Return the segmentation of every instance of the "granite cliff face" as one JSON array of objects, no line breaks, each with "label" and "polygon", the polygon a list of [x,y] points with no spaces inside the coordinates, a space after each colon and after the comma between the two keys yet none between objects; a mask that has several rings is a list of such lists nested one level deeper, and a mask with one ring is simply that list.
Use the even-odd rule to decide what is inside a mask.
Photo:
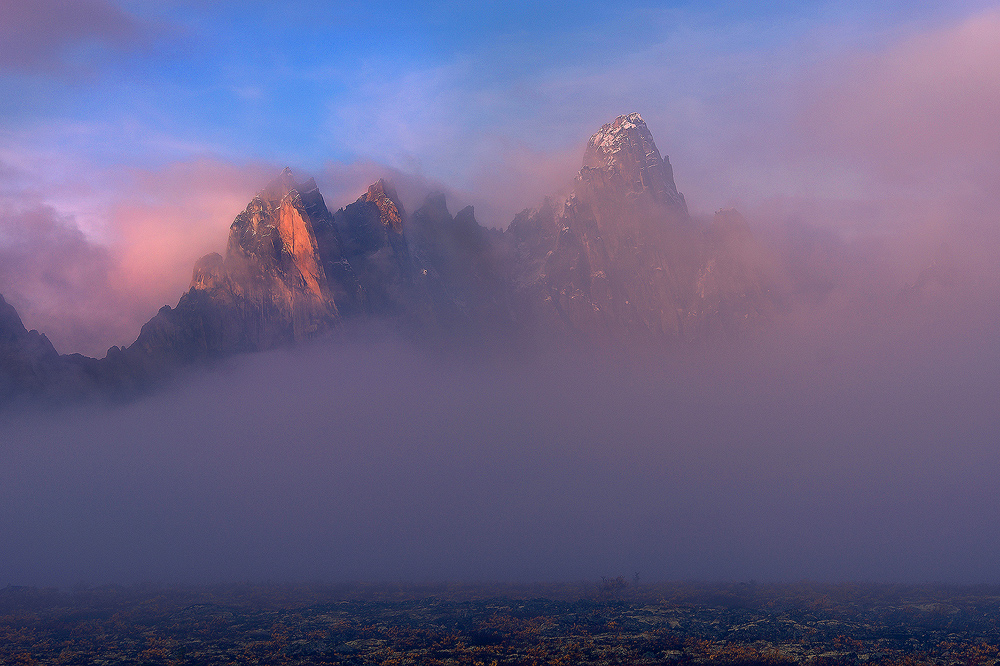
[{"label": "granite cliff face", "polygon": [[331,213],[312,178],[299,183],[288,168],[258,193],[232,224],[225,254],[211,253],[196,262],[190,286],[175,307],[163,306],[127,349],[112,348],[104,360],[58,355],[43,335],[25,329],[13,308],[0,299],[0,394],[50,393],[56,385],[64,394],[127,394],[155,384],[178,366],[235,353],[265,350],[332,334],[346,322],[378,320],[417,340],[508,340],[516,345],[687,341],[737,333],[768,317],[774,307],[771,293],[775,270],[767,252],[756,242],[742,217],[734,210],[720,211],[709,225],[691,219],[670,167],[639,114],[628,114],[602,127],[590,140],[570,196],[519,213],[505,232],[479,226],[471,205],[452,216],[443,194],[432,194],[410,215],[390,183],[380,179],[354,202]]},{"label": "granite cliff face", "polygon": [[311,338],[333,329],[341,319],[338,300],[348,308],[356,307],[361,297],[359,283],[341,253],[341,243],[334,221],[313,179],[298,184],[287,168],[249,203],[232,224],[225,256],[212,253],[196,262],[189,291],[174,310],[164,310],[144,329],[139,341],[150,354],[167,339],[180,351],[195,341],[197,347],[191,353],[207,354],[266,349]]},{"label": "granite cliff face", "polygon": [[379,317],[397,317],[406,312],[413,295],[413,267],[409,247],[403,226],[405,212],[393,187],[381,179],[369,187],[368,191],[351,204],[337,211],[333,217],[334,223],[330,228],[333,233],[339,232],[342,239],[343,259],[350,268],[358,281],[361,297],[344,312],[350,315],[366,314]]}]

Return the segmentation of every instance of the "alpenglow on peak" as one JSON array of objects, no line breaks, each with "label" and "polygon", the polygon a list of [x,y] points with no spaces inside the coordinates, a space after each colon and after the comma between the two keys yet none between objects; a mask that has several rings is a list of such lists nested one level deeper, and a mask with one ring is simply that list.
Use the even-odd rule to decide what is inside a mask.
[{"label": "alpenglow on peak", "polygon": [[649,192],[655,201],[677,208],[686,216],[687,210],[683,195],[678,193],[673,177],[673,172],[668,158],[662,157],[646,124],[638,112],[619,116],[613,121],[604,125],[590,138],[584,157],[583,165],[585,169],[599,169],[621,176],[632,191],[636,193]]}]

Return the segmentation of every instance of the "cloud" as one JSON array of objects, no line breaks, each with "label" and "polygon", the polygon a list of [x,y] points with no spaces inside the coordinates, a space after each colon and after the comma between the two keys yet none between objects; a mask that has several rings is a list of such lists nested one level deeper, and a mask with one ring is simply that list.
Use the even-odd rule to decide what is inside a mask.
[{"label": "cloud", "polygon": [[331,104],[328,128],[331,140],[351,154],[383,163],[406,171],[421,172],[423,161],[431,161],[429,172],[438,176],[445,174],[459,176],[477,154],[472,136],[462,118],[467,100],[462,84],[468,65],[462,63],[446,66],[419,68],[401,72],[385,71],[380,64],[369,64],[353,78],[350,97]]},{"label": "cloud", "polygon": [[0,0],[0,72],[55,73],[63,74],[78,69],[77,51],[93,45],[120,51],[131,51],[146,45],[152,33],[150,26],[107,0],[75,0],[71,2],[56,0]]},{"label": "cloud", "polygon": [[878,247],[883,266],[896,266],[901,280],[911,282],[944,244],[953,248],[969,273],[989,276],[1000,239],[994,213],[1000,206],[1000,138],[995,130],[1000,117],[1000,11],[990,10],[949,23],[910,31],[879,47],[844,49],[802,69],[791,79],[794,95],[785,97],[783,136],[774,139],[775,151],[761,153],[770,164],[782,162],[790,173],[787,191],[768,196],[766,190],[743,194],[741,203],[753,218],[772,221],[794,219],[832,230],[843,238]]},{"label": "cloud", "polygon": [[130,306],[134,311],[134,323],[144,323],[164,304],[174,304],[188,286],[194,262],[206,253],[224,251],[232,221],[246,206],[255,193],[280,171],[279,167],[257,163],[236,164],[212,158],[197,158],[148,169],[130,169],[122,172],[120,186],[106,205],[106,215],[110,228],[110,243],[117,261],[113,277],[121,289],[131,293]]},{"label": "cloud", "polygon": [[[623,78],[618,71],[587,77],[559,68],[513,79],[497,75],[481,76],[497,54],[491,52],[459,58],[450,64],[389,73],[374,65],[362,71],[350,85],[351,99],[332,102],[328,124],[328,139],[341,150],[363,162],[387,164],[397,172],[444,184],[464,203],[476,206],[478,219],[489,226],[505,228],[517,212],[567,188],[580,167],[587,138],[603,124],[619,114],[634,111],[632,102],[610,103],[609,99],[628,99]],[[591,102],[597,95],[603,98],[596,110]],[[601,84],[607,84],[600,96],[596,93]]]},{"label": "cloud", "polygon": [[828,65],[816,79],[820,84],[802,114],[801,136],[817,150],[853,163],[859,170],[870,171],[884,183],[937,187],[930,194],[939,194],[943,185],[952,186],[964,182],[994,186],[1000,173],[1000,136],[996,131],[1000,106],[1000,11],[993,10],[971,17],[957,24],[914,35],[886,49],[854,55]]},{"label": "cloud", "polygon": [[17,308],[27,326],[40,328],[63,350],[87,349],[92,340],[120,328],[114,312],[108,307],[116,298],[110,278],[115,264],[108,249],[91,243],[75,224],[71,217],[61,215],[52,208],[43,204],[36,204],[17,210],[5,205],[0,217],[0,292]]},{"label": "cloud", "polygon": [[224,251],[230,223],[256,193],[280,168],[261,164],[235,164],[212,158],[198,158],[145,169],[101,169],[93,166],[69,181],[43,182],[20,170],[0,167],[0,199],[4,212],[0,217],[0,292],[15,305],[27,326],[45,333],[61,353],[78,352],[101,357],[110,345],[130,345],[141,327],[164,304],[174,305],[188,286],[194,261],[210,251]]},{"label": "cloud", "polygon": [[321,344],[240,358],[143,401],[124,406],[15,415],[0,422],[0,531],[13,537],[0,554],[3,584],[69,585],[86,582],[272,580],[577,580],[640,572],[645,580],[681,579],[848,580],[983,582],[995,580],[997,435],[996,396],[1000,350],[991,337],[1000,313],[969,301],[959,321],[919,327],[876,319],[805,328],[773,328],[739,345],[717,344],[682,353],[605,359],[602,354],[496,359],[442,358],[390,340]]},{"label": "cloud", "polygon": [[793,73],[821,57],[817,52],[802,58],[801,47],[762,20],[747,19],[746,24],[723,24],[694,10],[636,10],[643,26],[611,20],[607,26],[573,26],[555,36],[530,34],[486,43],[441,63],[370,64],[339,82],[351,95],[334,97],[329,104],[328,136],[331,143],[345,152],[444,182],[489,205],[491,226],[506,226],[514,213],[569,185],[579,167],[586,141],[600,126],[623,113],[640,112],[654,133],[661,153],[670,157],[680,187],[694,210],[711,211],[727,204],[735,194],[787,192],[792,176],[804,181],[801,172],[783,161],[788,121],[793,111],[786,84]]}]

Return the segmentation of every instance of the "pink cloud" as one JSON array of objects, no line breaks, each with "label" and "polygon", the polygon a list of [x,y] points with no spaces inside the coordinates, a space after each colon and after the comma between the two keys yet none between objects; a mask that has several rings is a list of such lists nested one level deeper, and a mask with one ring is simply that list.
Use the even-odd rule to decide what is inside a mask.
[{"label": "pink cloud", "polygon": [[[29,328],[36,328],[49,336],[58,351],[102,356],[109,346],[132,343],[142,325],[164,304],[174,305],[189,283],[194,261],[208,252],[224,250],[231,221],[278,169],[267,165],[238,165],[205,158],[169,164],[159,169],[135,169],[113,173],[90,173],[90,177],[105,186],[99,206],[87,201],[75,209],[70,198],[50,204],[40,192],[48,188],[62,192],[73,187],[38,186],[33,192],[23,187],[3,187],[7,178],[0,174],[0,193],[4,212],[0,217],[0,293],[13,303]],[[82,227],[81,216],[104,218],[103,240],[92,237]],[[78,181],[77,188],[84,193],[95,187]]]},{"label": "pink cloud", "polygon": [[263,165],[236,165],[212,159],[198,159],[173,163],[159,169],[133,170],[127,173],[122,189],[109,205],[108,216],[114,239],[112,246],[117,262],[112,278],[131,294],[129,299],[136,308],[136,321],[144,322],[163,304],[173,304],[188,287],[194,262],[208,252],[224,251],[231,223],[253,196],[277,171],[275,167]]},{"label": "pink cloud", "polygon": [[942,178],[979,180],[986,175],[995,180],[1000,137],[996,130],[1000,115],[1000,11],[989,11],[949,27],[913,36],[882,52],[859,54],[844,62],[835,62],[818,79],[822,88],[812,98],[802,118],[804,137],[816,148],[837,157],[850,159],[892,183],[922,183]]},{"label": "pink cloud", "polygon": [[[1000,206],[1000,78],[1000,10],[977,13],[958,22],[909,34],[878,48],[846,52],[798,72],[786,105],[775,109],[789,112],[790,124],[760,135],[774,138],[775,151],[759,151],[759,165],[743,156],[735,162],[751,171],[776,165],[773,191],[780,195],[769,197],[765,187],[749,192],[737,203],[755,221],[781,225],[785,220],[831,230],[862,254],[866,247],[876,248],[881,268],[894,273],[881,277],[896,284],[912,283],[944,246],[951,248],[963,270],[980,277],[991,275],[1000,243],[995,212]],[[858,291],[872,278],[859,279]]]}]

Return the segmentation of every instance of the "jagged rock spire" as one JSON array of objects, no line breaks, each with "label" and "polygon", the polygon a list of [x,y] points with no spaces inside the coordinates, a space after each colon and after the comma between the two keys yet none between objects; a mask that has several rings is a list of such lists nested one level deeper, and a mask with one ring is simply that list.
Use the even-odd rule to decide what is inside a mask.
[{"label": "jagged rock spire", "polygon": [[645,123],[638,112],[617,117],[614,121],[606,124],[590,138],[584,157],[584,169],[598,169],[620,177],[631,192],[638,194],[648,192],[656,202],[670,206],[687,215],[687,210],[683,195],[678,192],[674,182],[672,168],[667,158],[661,156]]},{"label": "jagged rock spire", "polygon": [[399,234],[403,233],[401,207],[398,203],[398,196],[393,186],[380,177],[376,182],[369,187],[367,193],[360,199],[375,203],[380,212],[382,223],[392,229],[395,233]]}]

